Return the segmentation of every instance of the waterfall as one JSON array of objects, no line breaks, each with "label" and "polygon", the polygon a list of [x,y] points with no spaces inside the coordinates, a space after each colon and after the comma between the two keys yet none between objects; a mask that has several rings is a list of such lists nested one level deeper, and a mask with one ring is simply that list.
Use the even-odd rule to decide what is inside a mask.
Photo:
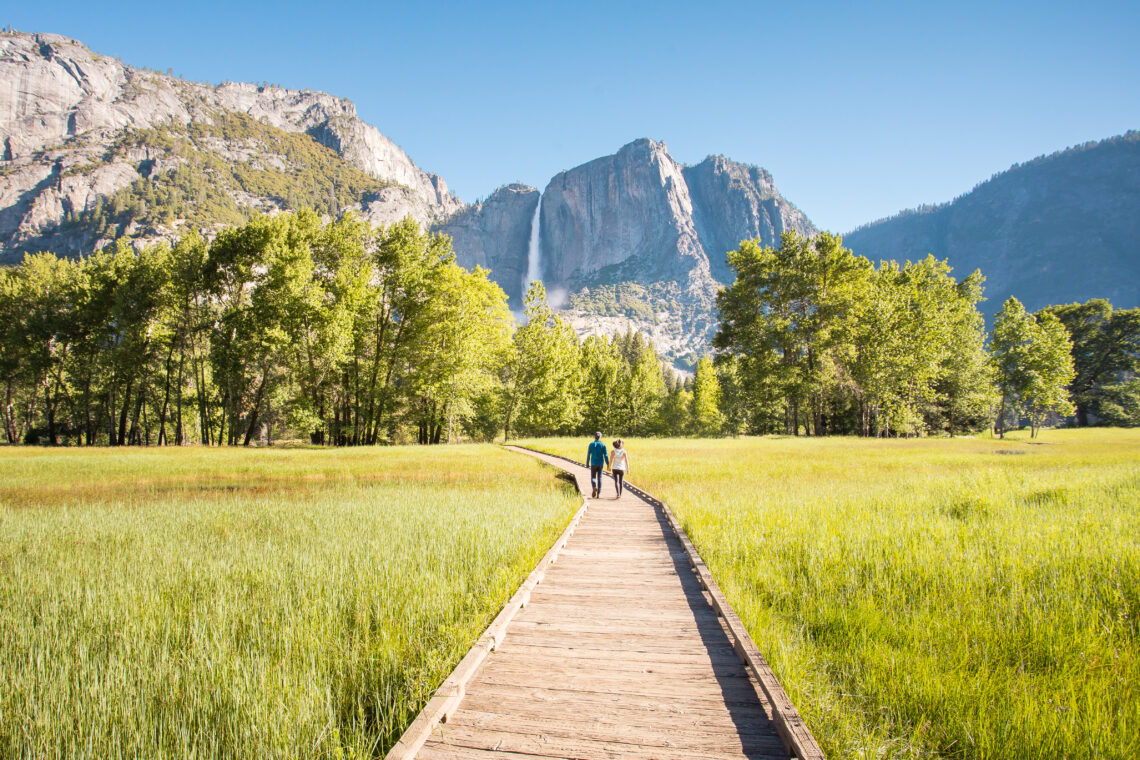
[{"label": "waterfall", "polygon": [[527,269],[523,285],[523,295],[524,300],[531,283],[542,279],[541,266],[541,220],[542,198],[540,193],[532,221],[528,248]]}]

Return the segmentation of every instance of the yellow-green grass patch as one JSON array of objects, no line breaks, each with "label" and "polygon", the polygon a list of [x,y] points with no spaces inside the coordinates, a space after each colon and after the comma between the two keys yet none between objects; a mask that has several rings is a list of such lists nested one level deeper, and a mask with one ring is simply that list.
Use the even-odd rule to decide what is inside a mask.
[{"label": "yellow-green grass patch", "polygon": [[[1047,430],[1038,442],[1023,436],[904,440],[769,438],[726,440],[630,440],[631,481],[669,502],[727,595],[830,757],[1133,758],[1140,755],[1140,430]],[[582,460],[586,440],[549,439],[530,442],[537,447]]]},{"label": "yellow-green grass patch", "polygon": [[564,527],[580,500],[553,472],[534,461],[488,446],[330,450],[0,450],[0,709],[0,757],[374,757],[383,755]]}]

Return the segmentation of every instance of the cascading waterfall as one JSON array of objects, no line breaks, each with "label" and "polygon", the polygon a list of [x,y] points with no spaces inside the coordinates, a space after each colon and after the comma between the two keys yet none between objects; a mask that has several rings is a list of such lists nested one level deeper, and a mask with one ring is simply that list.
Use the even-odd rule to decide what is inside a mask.
[{"label": "cascading waterfall", "polygon": [[531,283],[542,279],[541,266],[541,219],[542,197],[540,193],[532,221],[528,249],[527,269],[523,285],[523,296],[524,300]]}]

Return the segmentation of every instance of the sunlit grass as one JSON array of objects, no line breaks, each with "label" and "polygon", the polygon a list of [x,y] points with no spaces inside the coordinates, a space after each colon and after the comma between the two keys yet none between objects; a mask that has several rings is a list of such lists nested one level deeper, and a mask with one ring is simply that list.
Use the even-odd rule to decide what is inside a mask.
[{"label": "sunlit grass", "polygon": [[536,461],[486,446],[347,450],[0,450],[0,757],[235,757],[375,757],[383,754],[553,541],[581,500]]},{"label": "sunlit grass", "polygon": [[[662,497],[675,510],[717,579],[830,757],[1140,758],[1140,430],[1047,431],[1038,443],[1024,437],[926,440],[806,439],[630,440],[631,481]],[[582,460],[585,440],[535,441],[536,446]]]}]

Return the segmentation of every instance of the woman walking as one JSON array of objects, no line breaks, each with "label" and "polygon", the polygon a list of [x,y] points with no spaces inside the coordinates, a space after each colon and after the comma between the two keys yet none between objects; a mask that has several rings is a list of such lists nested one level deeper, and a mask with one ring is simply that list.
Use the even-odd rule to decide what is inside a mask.
[{"label": "woman walking", "polygon": [[620,498],[623,492],[624,478],[629,469],[629,463],[628,454],[624,447],[624,442],[619,439],[613,442],[613,450],[610,459],[610,468],[615,484],[616,494],[615,498]]}]

